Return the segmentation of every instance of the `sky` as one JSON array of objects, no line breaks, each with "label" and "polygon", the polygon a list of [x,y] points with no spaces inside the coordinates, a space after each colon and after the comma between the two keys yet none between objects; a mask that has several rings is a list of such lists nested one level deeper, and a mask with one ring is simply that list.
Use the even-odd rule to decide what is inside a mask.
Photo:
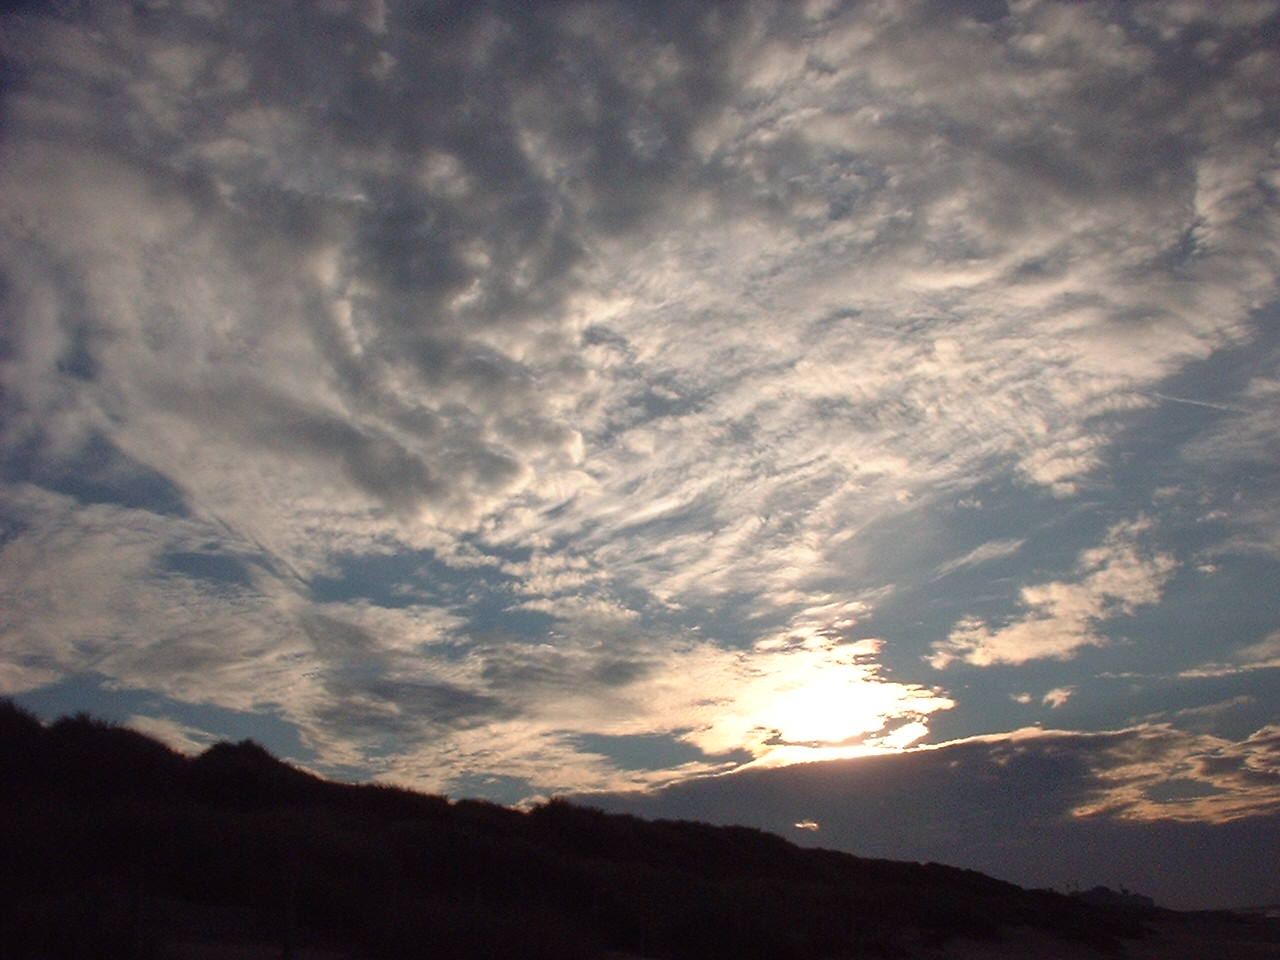
[{"label": "sky", "polygon": [[795,840],[872,855],[951,862],[1033,885],[1125,884],[1187,907],[1280,899],[1280,514],[1280,4],[1161,2],[454,3],[383,0],[61,0],[4,4],[0,33],[0,693],[48,718],[84,709],[189,750],[246,736],[321,774],[514,803],[575,794],[612,809],[767,826]]}]

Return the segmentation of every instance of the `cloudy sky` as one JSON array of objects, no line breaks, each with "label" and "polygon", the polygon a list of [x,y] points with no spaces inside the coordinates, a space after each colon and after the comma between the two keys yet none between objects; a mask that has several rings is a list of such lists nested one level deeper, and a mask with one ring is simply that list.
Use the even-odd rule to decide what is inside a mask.
[{"label": "cloudy sky", "polygon": [[[247,736],[319,772],[505,801],[584,792],[618,808],[763,824],[804,842],[972,865],[1027,883],[1126,882],[1180,902],[1280,898],[1267,866],[1280,838],[1280,3],[439,3],[372,0],[69,0],[5,4],[0,135],[0,690],[48,717],[85,708],[188,748]],[[1164,856],[1116,868],[1117,848]]]}]

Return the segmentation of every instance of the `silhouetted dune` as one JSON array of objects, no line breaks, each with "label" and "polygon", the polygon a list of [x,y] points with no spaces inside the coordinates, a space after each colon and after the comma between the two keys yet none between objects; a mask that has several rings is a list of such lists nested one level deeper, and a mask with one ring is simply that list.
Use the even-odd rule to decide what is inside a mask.
[{"label": "silhouetted dune", "polygon": [[292,805],[323,801],[326,783],[318,777],[297,769],[279,760],[253,741],[246,740],[238,743],[218,742],[189,762],[187,780],[192,798],[215,804],[246,808]]},{"label": "silhouetted dune", "polygon": [[199,956],[589,958],[615,953],[670,958],[811,958],[936,955],[945,944],[984,938],[993,943],[1015,928],[1092,955],[1123,951],[1122,942],[1169,914],[1122,897],[1071,898],[1047,891],[1028,891],[977,873],[939,865],[873,860],[795,845],[759,830],[680,821],[646,821],[553,800],[526,813],[478,800],[452,800],[393,787],[334,783],[296,769],[250,741],[219,744],[190,759],[140,734],[81,715],[45,726],[10,702],[0,700],[1,843],[7,858],[0,895],[0,955],[7,960],[92,957],[179,958]]}]

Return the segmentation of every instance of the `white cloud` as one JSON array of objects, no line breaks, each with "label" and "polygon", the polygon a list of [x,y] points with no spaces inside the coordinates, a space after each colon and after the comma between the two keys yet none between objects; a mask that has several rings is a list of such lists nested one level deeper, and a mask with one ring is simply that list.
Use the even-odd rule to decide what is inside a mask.
[{"label": "white cloud", "polygon": [[1074,692],[1074,687],[1066,686],[1054,688],[1045,693],[1041,699],[1042,704],[1046,705],[1054,709],[1056,709],[1066,704]]},{"label": "white cloud", "polygon": [[170,719],[137,715],[127,718],[125,725],[165,744],[175,750],[188,755],[195,755],[206,749],[219,738],[210,733]]},{"label": "white cloud", "polygon": [[[390,4],[335,4],[307,43],[267,3],[207,16],[189,4],[148,20],[106,5],[5,18],[4,51],[26,80],[5,95],[11,131],[0,144],[0,257],[11,324],[0,363],[10,407],[0,439],[26,484],[4,492],[28,526],[3,543],[5,627],[22,654],[0,667],[10,690],[89,668],[172,696],[245,709],[272,703],[332,762],[360,762],[398,736],[404,776],[506,763],[532,777],[548,763],[594,784],[619,773],[563,744],[564,730],[667,731],[710,752],[743,748],[762,760],[912,742],[946,694],[886,679],[839,642],[901,585],[1011,557],[1027,540],[1004,531],[967,553],[893,533],[941,534],[940,511],[999,481],[1067,498],[1103,489],[1129,417],[1154,408],[1163,378],[1250,336],[1250,311],[1273,295],[1278,274],[1273,103],[1280,102],[1280,73],[1267,50],[1230,58],[1255,30],[1243,7],[1208,21],[1158,6],[1018,4],[996,28],[947,5],[677,8],[660,24],[627,7],[467,7],[455,29],[425,42]],[[1073,577],[1024,588],[1025,614],[1003,625],[967,619],[935,648],[934,666],[1060,658],[1105,641],[1104,621],[1158,600],[1174,559],[1139,546],[1142,524],[1127,524],[1081,556]],[[450,570],[510,579],[508,610],[551,614],[565,649],[481,652],[470,632],[474,595],[404,607],[313,601],[307,582],[340,571],[339,558],[390,556],[428,549]],[[95,438],[172,488],[186,515],[161,518],[144,504],[77,504],[33,489],[84,467]],[[1275,382],[1260,376],[1221,435],[1187,449],[1188,458],[1265,460]],[[177,548],[255,559],[250,583],[229,586],[156,569]],[[1280,508],[1262,496],[1237,513],[1262,549],[1274,549]],[[1160,61],[1192,34],[1205,40],[1203,71]],[[572,685],[611,665],[635,683]],[[699,705],[693,680],[724,696]],[[855,689],[868,708],[842,706]]]},{"label": "white cloud", "polygon": [[[150,687],[176,698],[248,711],[264,701],[288,702],[297,686],[305,686],[306,645],[292,620],[296,599],[287,586],[264,575],[249,584],[226,582],[217,584],[165,568],[166,556],[197,551],[224,532],[204,523],[106,505],[83,507],[70,498],[28,487],[5,490],[9,505],[20,505],[31,526],[0,546],[0,626],[6,635],[23,638],[17,662],[55,679],[77,672],[98,672],[130,687]],[[246,543],[244,574],[252,579],[256,551]]]},{"label": "white cloud", "polygon": [[1052,582],[1022,588],[1020,599],[1028,613],[995,628],[981,618],[969,617],[957,624],[946,640],[935,642],[929,662],[938,670],[958,661],[980,666],[1004,663],[1018,664],[1037,659],[1069,659],[1083,646],[1101,646],[1109,641],[1099,626],[1108,619],[1133,612],[1137,607],[1157,602],[1176,565],[1171,554],[1142,548],[1140,539],[1153,525],[1146,519],[1120,523],[1111,528],[1101,546],[1082,551],[1076,565],[1077,580]]}]

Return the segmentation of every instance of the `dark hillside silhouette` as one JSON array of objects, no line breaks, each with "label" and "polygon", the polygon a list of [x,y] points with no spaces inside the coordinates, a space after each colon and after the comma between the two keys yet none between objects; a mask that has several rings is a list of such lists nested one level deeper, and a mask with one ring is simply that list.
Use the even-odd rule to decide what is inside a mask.
[{"label": "dark hillside silhouette", "polygon": [[756,829],[671,821],[650,822],[553,800],[526,813],[477,800],[452,800],[392,787],[335,783],[296,769],[251,742],[217,744],[196,758],[185,757],[139,733],[80,715],[45,726],[9,701],[0,701],[0,842],[5,857],[0,892],[0,958],[146,958],[228,956],[339,957],[587,960],[612,951],[657,958],[791,959],[906,955],[960,938],[998,938],[1011,927],[1034,928],[1049,936],[1114,952],[1158,912],[1154,908],[1026,890],[977,873],[939,865],[893,862],[804,848]]}]

